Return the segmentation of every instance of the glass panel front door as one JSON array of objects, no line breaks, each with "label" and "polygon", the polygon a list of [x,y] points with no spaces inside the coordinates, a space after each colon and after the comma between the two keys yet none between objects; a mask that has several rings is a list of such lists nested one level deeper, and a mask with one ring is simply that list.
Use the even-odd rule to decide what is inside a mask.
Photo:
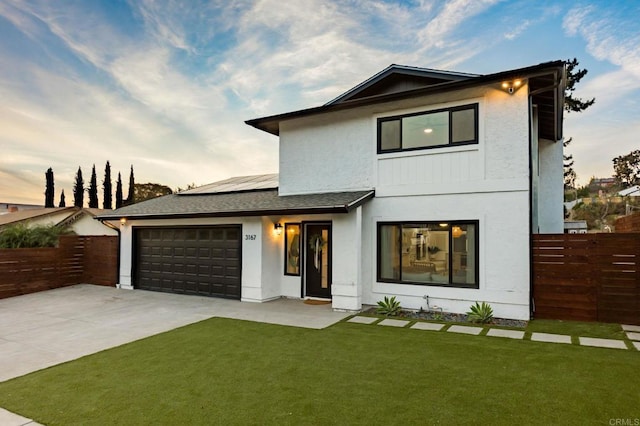
[{"label": "glass panel front door", "polygon": [[306,252],[305,261],[305,296],[327,298],[331,298],[331,228],[330,224],[307,224],[305,230],[306,230],[305,247]]}]

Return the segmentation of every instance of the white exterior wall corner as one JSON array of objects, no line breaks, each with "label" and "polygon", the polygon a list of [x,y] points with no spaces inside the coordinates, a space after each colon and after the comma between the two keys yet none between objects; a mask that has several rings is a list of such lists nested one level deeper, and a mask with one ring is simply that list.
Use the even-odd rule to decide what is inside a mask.
[{"label": "white exterior wall corner", "polygon": [[355,211],[345,215],[336,215],[333,222],[332,235],[333,239],[332,270],[332,306],[334,310],[356,311],[360,310],[362,306],[362,222],[362,208],[358,207]]},{"label": "white exterior wall corner", "polygon": [[563,210],[564,192],[563,145],[562,141],[553,141],[540,138],[538,144],[539,154],[538,158],[539,162],[538,226],[540,233],[564,233],[564,214]]},{"label": "white exterior wall corner", "polygon": [[284,256],[284,234],[276,235],[274,232],[274,224],[279,222],[278,217],[271,217],[261,216],[262,242],[261,269],[261,296],[259,300],[254,300],[263,302],[276,299],[282,296],[280,281],[280,277],[283,272]]},{"label": "white exterior wall corner", "polygon": [[484,123],[485,161],[486,180],[526,180],[528,190],[529,166],[529,121],[528,86],[525,85],[511,95],[500,89],[489,90],[485,96],[485,109],[479,120]]}]

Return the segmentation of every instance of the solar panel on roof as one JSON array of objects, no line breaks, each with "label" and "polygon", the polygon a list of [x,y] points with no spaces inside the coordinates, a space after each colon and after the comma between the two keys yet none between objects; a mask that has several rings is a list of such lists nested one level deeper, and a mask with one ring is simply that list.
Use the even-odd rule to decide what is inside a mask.
[{"label": "solar panel on roof", "polygon": [[264,175],[258,175],[234,177],[202,186],[182,192],[178,195],[195,195],[250,191],[254,190],[269,189],[273,189],[278,188],[278,174],[266,174]]}]

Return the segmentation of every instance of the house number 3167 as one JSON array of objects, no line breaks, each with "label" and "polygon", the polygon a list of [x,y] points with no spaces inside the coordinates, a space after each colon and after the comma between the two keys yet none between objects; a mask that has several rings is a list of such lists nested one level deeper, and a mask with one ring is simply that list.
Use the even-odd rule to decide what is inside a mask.
[{"label": "house number 3167", "polygon": [[256,240],[256,235],[254,234],[245,234],[245,240]]}]

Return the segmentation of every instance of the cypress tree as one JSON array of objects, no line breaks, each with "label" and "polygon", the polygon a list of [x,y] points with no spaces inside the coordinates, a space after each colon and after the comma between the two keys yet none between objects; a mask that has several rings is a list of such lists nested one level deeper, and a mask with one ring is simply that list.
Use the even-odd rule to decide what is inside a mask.
[{"label": "cypress tree", "polygon": [[105,172],[103,184],[103,209],[112,209],[112,188],[111,175],[110,164],[107,160],[105,168]]},{"label": "cypress tree", "polygon": [[90,181],[90,184],[88,192],[89,198],[89,208],[99,208],[98,192],[97,185],[97,180],[95,168],[95,163],[92,169],[92,173]]},{"label": "cypress tree", "polygon": [[55,207],[54,204],[54,175],[51,167],[45,172],[46,180],[45,199],[45,203],[44,208],[51,208]]},{"label": "cypress tree", "polygon": [[84,200],[84,183],[81,169],[79,166],[76,176],[73,190],[74,196],[74,206],[82,208]]},{"label": "cypress tree", "polygon": [[64,188],[61,193],[59,205],[59,207],[66,207],[66,203],[65,199]]},{"label": "cypress tree", "polygon": [[125,204],[128,205],[133,204],[135,201],[135,187],[134,176],[133,167],[131,164],[131,169],[130,173],[129,182],[128,195]]},{"label": "cypress tree", "polygon": [[120,208],[123,204],[123,199],[122,186],[121,175],[119,171],[116,185],[115,204],[116,209]]}]

